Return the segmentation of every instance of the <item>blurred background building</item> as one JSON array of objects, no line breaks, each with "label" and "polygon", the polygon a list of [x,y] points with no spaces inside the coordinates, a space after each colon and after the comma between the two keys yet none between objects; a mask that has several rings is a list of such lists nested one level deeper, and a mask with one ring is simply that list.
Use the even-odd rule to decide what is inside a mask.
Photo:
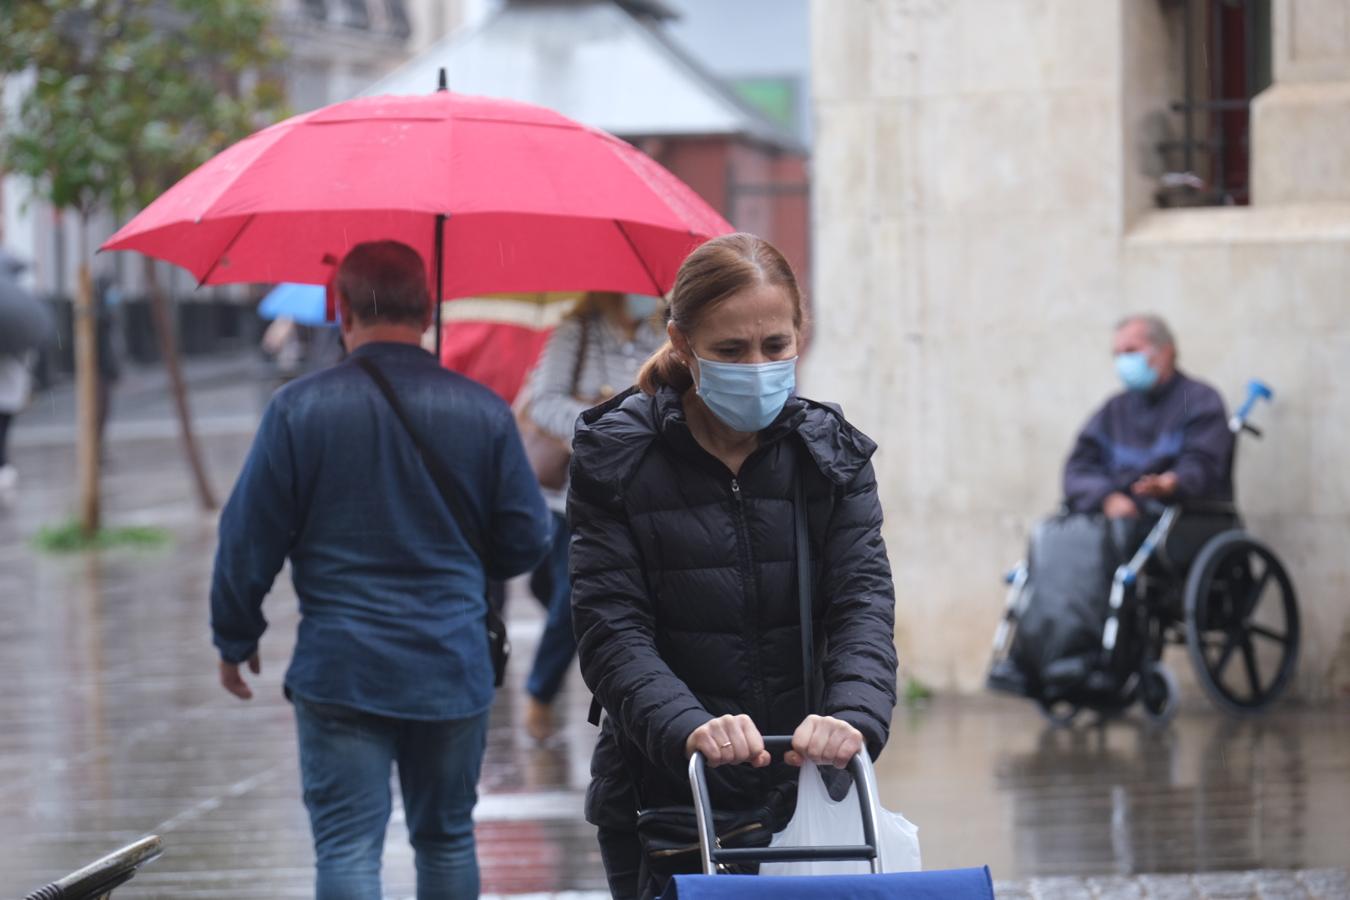
[{"label": "blurred background building", "polygon": [[[809,22],[807,0],[748,0],[730,5],[712,0],[275,0],[274,26],[288,49],[281,71],[291,112],[299,113],[364,93],[424,93],[435,88],[438,67],[447,67],[454,90],[538,102],[634,142],[683,179],[738,227],[771,237],[809,279]],[[11,252],[32,262],[29,285],[54,301],[65,322],[78,273],[78,221],[32,198],[20,178],[0,176],[0,238]],[[157,263],[173,297],[179,344],[186,355],[242,351],[256,346],[260,325],[252,310],[260,291],[242,285],[197,289],[191,277],[173,267]],[[141,262],[116,253],[97,259],[93,273],[118,286],[124,301],[116,313],[125,351],[132,360],[152,364],[159,353],[141,283]],[[66,341],[44,373],[54,378],[71,368],[71,342]],[[106,213],[94,217],[89,228],[95,245],[119,225]],[[12,106],[20,84],[8,85],[6,107]]]},{"label": "blurred background building", "polygon": [[[809,223],[804,124],[806,21],[803,4],[774,4],[781,13],[796,5],[800,16],[783,15],[800,49],[794,62],[789,41],[768,33],[740,43],[743,52],[736,54],[725,39],[704,41],[709,34],[742,35],[757,22],[772,19],[764,4],[688,4],[697,15],[681,16],[674,3],[655,0],[505,0],[478,26],[451,34],[366,90],[371,94],[413,94],[433,89],[443,67],[454,91],[507,97],[545,106],[634,143],[682,179],[737,227],[764,235],[779,244],[799,270],[808,270]],[[689,48],[721,61],[735,77],[723,78]],[[687,44],[677,41],[668,27],[683,19]],[[730,21],[725,12],[738,10]]]},{"label": "blurred background building", "polygon": [[[414,46],[414,13],[449,29],[457,26],[471,9],[471,0],[275,0],[274,27],[288,51],[281,73],[291,111],[300,112],[350,97],[406,58]],[[29,284],[39,294],[52,299],[62,321],[69,324],[70,299],[76,288],[79,264],[79,219],[34,198],[22,178],[0,175],[0,239],[10,252],[30,262]],[[161,280],[178,302],[173,305],[181,351],[187,355],[249,350],[256,346],[260,326],[253,309],[259,291],[236,285],[196,289],[194,280],[178,268],[158,262]],[[119,350],[138,363],[157,361],[160,352],[151,327],[149,303],[144,296],[141,261],[126,254],[112,253],[95,260],[92,273],[118,288],[123,300],[114,314],[118,321]],[[73,341],[66,340],[44,363],[42,376],[52,378],[72,369]],[[106,210],[90,217],[91,243],[96,246],[121,224]],[[19,83],[6,86],[4,109],[13,108]]]},{"label": "blurred background building", "polygon": [[982,0],[815,1],[811,6],[816,138],[814,163],[816,338],[804,378],[808,392],[837,400],[883,447],[877,460],[899,597],[897,635],[903,665],[935,686],[975,689],[981,681],[1000,598],[997,563],[1020,557],[1031,522],[1058,505],[1061,467],[1081,423],[1116,386],[1109,355],[1112,325],[1128,311],[1157,311],[1177,331],[1181,367],[1217,386],[1232,405],[1254,375],[1275,387],[1276,403],[1258,414],[1268,428],[1265,442],[1242,440],[1237,457],[1238,500],[1251,530],[1277,547],[1299,588],[1304,640],[1298,685],[1305,697],[1350,696],[1350,554],[1350,470],[1342,463],[1350,443],[1350,325],[1345,314],[1350,270],[1350,6],[1339,0],[1008,0],[994,13]]}]

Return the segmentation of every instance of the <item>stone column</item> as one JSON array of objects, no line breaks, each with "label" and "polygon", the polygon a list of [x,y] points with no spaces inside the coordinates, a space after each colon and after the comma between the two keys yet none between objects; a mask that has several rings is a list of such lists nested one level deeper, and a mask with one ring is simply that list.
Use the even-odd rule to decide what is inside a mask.
[{"label": "stone column", "polygon": [[1342,0],[1275,0],[1273,30],[1274,84],[1254,101],[1252,109],[1252,205],[1265,206],[1309,203],[1350,202],[1350,4]]}]

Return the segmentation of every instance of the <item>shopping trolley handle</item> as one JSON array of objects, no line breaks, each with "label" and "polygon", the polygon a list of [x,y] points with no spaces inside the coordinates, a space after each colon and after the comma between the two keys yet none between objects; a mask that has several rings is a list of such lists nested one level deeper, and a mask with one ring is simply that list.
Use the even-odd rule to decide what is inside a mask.
[{"label": "shopping trolley handle", "polygon": [[[865,747],[850,760],[848,767],[857,790],[863,826],[863,844],[813,847],[724,848],[717,846],[713,811],[707,785],[705,760],[701,752],[695,751],[690,759],[688,772],[694,802],[703,870],[705,874],[717,874],[719,865],[734,863],[796,862],[805,861],[869,861],[873,873],[884,872],[877,832],[880,807],[874,769]],[[792,748],[792,736],[763,736],[765,749],[774,755],[782,755]]]}]

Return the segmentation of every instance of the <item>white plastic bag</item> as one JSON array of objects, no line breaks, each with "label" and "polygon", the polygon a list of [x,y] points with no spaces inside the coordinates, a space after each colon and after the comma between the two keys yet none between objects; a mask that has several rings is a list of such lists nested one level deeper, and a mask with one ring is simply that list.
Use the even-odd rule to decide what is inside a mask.
[{"label": "white plastic bag", "polygon": [[[815,847],[823,846],[858,845],[863,844],[863,827],[856,785],[851,785],[847,795],[839,802],[832,801],[816,765],[808,761],[802,767],[795,811],[787,826],[773,836],[770,846]],[[916,826],[897,813],[880,809],[877,826],[883,871],[889,873],[919,871],[922,867]],[[871,871],[869,863],[861,861],[822,861],[809,862],[766,863],[760,866],[761,875],[822,875],[865,874]]]}]

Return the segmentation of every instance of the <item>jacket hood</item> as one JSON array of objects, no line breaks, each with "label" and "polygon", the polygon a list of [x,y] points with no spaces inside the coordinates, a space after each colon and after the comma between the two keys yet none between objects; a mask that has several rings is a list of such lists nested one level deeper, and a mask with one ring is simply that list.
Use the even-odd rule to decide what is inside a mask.
[{"label": "jacket hood", "polygon": [[[682,440],[692,440],[679,393],[665,386],[653,397],[635,387],[581,414],[574,436],[572,476],[606,488],[606,494],[616,501],[643,456],[656,440],[663,439],[678,447]],[[777,419],[762,434],[765,444],[796,436],[824,476],[840,487],[852,481],[872,457],[878,445],[845,419],[839,406],[792,396]]]}]

